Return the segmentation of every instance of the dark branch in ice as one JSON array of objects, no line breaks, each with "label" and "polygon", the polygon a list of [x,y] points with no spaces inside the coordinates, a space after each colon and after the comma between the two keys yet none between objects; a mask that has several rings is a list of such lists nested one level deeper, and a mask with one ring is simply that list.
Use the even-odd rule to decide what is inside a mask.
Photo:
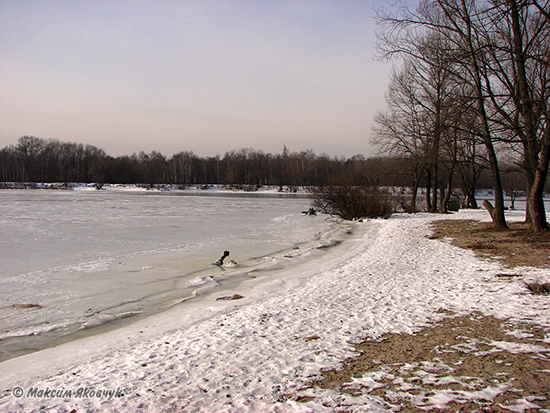
[{"label": "dark branch in ice", "polygon": [[223,265],[223,263],[224,259],[230,255],[229,251],[224,251],[223,255],[220,259],[213,263],[213,265]]}]

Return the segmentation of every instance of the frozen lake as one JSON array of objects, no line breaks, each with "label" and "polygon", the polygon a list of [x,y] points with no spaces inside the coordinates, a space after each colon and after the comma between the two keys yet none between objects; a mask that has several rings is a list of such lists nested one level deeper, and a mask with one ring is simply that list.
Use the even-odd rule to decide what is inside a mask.
[{"label": "frozen lake", "polygon": [[[274,263],[272,256],[297,247],[304,253],[316,242],[338,230],[338,225],[324,216],[304,216],[301,212],[309,208],[309,200],[302,196],[270,194],[198,196],[180,191],[166,192],[7,190],[0,193],[0,360],[5,359],[84,335],[165,309],[214,288],[237,284],[260,266]],[[225,250],[231,251],[224,268],[212,265]],[[239,271],[235,271],[229,260],[237,261]]]}]

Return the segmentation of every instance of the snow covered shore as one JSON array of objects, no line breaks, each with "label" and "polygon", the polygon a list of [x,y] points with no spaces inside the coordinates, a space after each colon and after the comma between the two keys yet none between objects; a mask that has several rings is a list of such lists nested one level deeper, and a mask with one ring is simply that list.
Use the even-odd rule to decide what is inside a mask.
[{"label": "snow covered shore", "polygon": [[12,189],[27,190],[31,189],[44,190],[106,191],[127,192],[143,192],[147,191],[154,192],[181,192],[198,194],[227,193],[241,193],[260,194],[264,195],[269,194],[285,194],[306,193],[305,188],[301,187],[253,185],[221,184],[203,184],[183,185],[161,184],[109,184],[87,183],[63,182],[52,183],[18,182],[0,182],[0,189]]},{"label": "snow covered shore", "polygon": [[[285,397],[299,392],[305,382],[320,375],[321,369],[335,367],[346,357],[353,356],[352,345],[364,338],[375,338],[390,332],[411,333],[444,316],[439,310],[446,309],[463,315],[475,311],[502,319],[525,320],[550,328],[550,302],[547,297],[527,294],[525,282],[550,283],[550,269],[515,268],[523,277],[510,280],[496,276],[503,270],[498,263],[480,260],[472,252],[429,238],[431,221],[438,219],[465,219],[488,220],[488,213],[480,211],[465,211],[449,216],[425,214],[395,216],[390,219],[358,223],[352,229],[359,235],[327,250],[325,255],[314,261],[306,259],[287,268],[275,269],[272,283],[258,282],[252,278],[233,292],[245,296],[240,300],[216,301],[215,293],[199,301],[203,311],[184,312],[178,307],[120,329],[0,363],[0,411],[100,411],[295,412],[331,412],[343,396],[333,391],[313,389],[300,391],[314,399],[301,403]],[[356,398],[346,396],[347,411],[384,411],[387,407],[376,397],[364,396]],[[523,220],[523,212],[509,212],[508,220]]]}]

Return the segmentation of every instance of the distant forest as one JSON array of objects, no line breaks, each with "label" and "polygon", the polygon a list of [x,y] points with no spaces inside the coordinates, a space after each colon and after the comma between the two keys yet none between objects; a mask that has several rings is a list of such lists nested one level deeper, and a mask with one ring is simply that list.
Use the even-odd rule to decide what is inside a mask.
[{"label": "distant forest", "polygon": [[[331,157],[325,154],[317,155],[311,150],[295,152],[272,154],[249,148],[229,151],[222,156],[200,157],[191,151],[182,151],[169,158],[159,152],[133,154],[128,156],[111,157],[104,150],[94,146],[28,136],[22,136],[16,144],[3,148],[0,153],[0,182],[67,182],[158,185],[169,184],[182,186],[200,184],[243,185],[249,186],[266,185],[294,188],[304,186],[323,186],[341,180],[344,175],[348,181],[360,185],[404,187],[412,186],[410,171],[411,161],[400,157],[365,157],[359,154],[348,158]],[[516,168],[510,167],[504,175],[505,188],[510,191],[522,191],[525,184],[523,176]],[[489,171],[483,170],[475,176],[476,189],[489,189],[493,187]],[[465,194],[465,180],[470,185],[471,177],[465,167],[461,180],[455,183]],[[439,188],[445,188],[447,180],[446,168],[440,167],[443,171],[439,177]]]},{"label": "distant forest", "polygon": [[325,154],[317,156],[312,150],[273,154],[249,148],[228,151],[222,156],[201,157],[190,151],[183,151],[168,157],[156,151],[115,157],[109,156],[104,150],[91,145],[63,142],[51,139],[47,140],[30,136],[22,136],[16,144],[3,148],[0,153],[0,182],[72,182],[120,184],[124,183],[189,185],[197,184],[298,186],[316,186],[328,184],[335,178],[345,174],[353,177],[359,184],[366,181],[383,185],[399,185],[401,179],[395,165],[396,161],[388,158],[365,158],[362,154],[348,158],[332,158]]}]

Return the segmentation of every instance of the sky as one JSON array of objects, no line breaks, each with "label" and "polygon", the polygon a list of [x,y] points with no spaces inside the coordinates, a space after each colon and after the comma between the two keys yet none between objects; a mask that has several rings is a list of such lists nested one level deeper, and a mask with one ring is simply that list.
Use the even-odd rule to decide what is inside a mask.
[{"label": "sky", "polygon": [[236,149],[251,148],[269,153],[279,153],[285,144],[291,153],[308,150],[332,156],[373,155],[375,151],[369,143],[374,114],[385,109],[385,94],[392,64],[375,60],[375,7],[388,6],[389,2],[369,0],[76,0],[0,0],[0,148],[14,144],[23,135],[95,145],[113,156],[154,151],[170,156],[181,151],[192,151],[201,156],[212,156]]}]

